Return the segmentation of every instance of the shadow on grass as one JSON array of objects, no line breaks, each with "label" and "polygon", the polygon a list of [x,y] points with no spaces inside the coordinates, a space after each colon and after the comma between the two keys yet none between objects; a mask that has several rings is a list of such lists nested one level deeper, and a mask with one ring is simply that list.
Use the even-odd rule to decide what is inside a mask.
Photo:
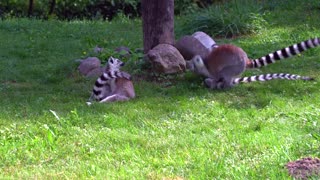
[{"label": "shadow on grass", "polygon": [[[179,100],[188,101],[192,104],[192,99],[195,98],[201,99],[208,102],[213,101],[217,102],[228,108],[241,109],[253,108],[262,109],[271,104],[275,100],[283,100],[287,99],[291,101],[301,101],[305,97],[309,97],[318,92],[317,81],[310,82],[294,81],[278,80],[261,83],[257,82],[249,84],[241,84],[230,89],[220,90],[210,90],[197,80],[189,82],[191,81],[177,83],[176,85],[168,88],[161,88],[157,91],[152,90],[148,93],[144,95],[145,88],[138,90],[138,96],[136,102],[145,99],[160,98],[165,101],[173,102]],[[194,84],[191,87],[190,84]]]}]

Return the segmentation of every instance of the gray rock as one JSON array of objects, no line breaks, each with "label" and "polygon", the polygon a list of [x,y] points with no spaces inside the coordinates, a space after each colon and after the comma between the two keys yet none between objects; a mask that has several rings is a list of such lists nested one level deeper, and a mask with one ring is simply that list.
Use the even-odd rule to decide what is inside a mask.
[{"label": "gray rock", "polygon": [[136,53],[144,54],[142,53],[144,53],[144,49],[142,48],[137,48],[133,51]]},{"label": "gray rock", "polygon": [[210,36],[205,33],[201,31],[197,31],[199,32],[194,32],[196,33],[192,34],[192,38],[193,37],[199,40],[200,43],[204,45],[207,49],[212,50],[212,48],[214,48],[216,44],[216,43]]},{"label": "gray rock", "polygon": [[101,53],[104,49],[98,46],[97,45],[94,49],[94,52],[97,53]]},{"label": "gray rock", "polygon": [[99,68],[101,64],[100,60],[96,57],[89,57],[87,58],[82,60],[79,66],[78,65],[78,69],[80,73],[81,74],[86,76],[88,73],[94,69]]},{"label": "gray rock", "polygon": [[155,71],[159,73],[171,74],[184,72],[186,68],[186,64],[183,57],[180,53],[174,46],[167,44],[160,44],[158,45],[148,52],[147,57],[147,58],[151,63]]},{"label": "gray rock", "polygon": [[84,59],[76,59],[73,61],[80,64],[83,60]]},{"label": "gray rock", "polygon": [[100,67],[93,69],[86,74],[85,76],[89,78],[94,77],[100,77],[102,74],[104,70],[104,68]]},{"label": "gray rock", "polygon": [[215,42],[211,37],[206,34],[202,32],[197,32],[190,36],[191,35],[184,36],[177,41],[176,40],[175,46],[186,60],[188,60],[192,59],[195,55],[199,55],[203,58],[207,57],[208,55],[212,50],[215,46],[216,43]]},{"label": "gray rock", "polygon": [[121,57],[130,57],[131,53],[131,52],[129,48],[124,46],[120,46],[120,47],[115,48],[115,52],[119,53]]}]

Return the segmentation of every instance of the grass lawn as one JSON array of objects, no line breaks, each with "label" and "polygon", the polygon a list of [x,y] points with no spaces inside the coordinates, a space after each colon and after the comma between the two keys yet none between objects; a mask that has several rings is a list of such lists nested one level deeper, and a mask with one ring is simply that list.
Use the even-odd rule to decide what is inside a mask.
[{"label": "grass lawn", "polygon": [[[189,73],[171,84],[140,81],[134,81],[137,98],[128,102],[109,104],[95,104],[89,107],[85,103],[89,96],[95,80],[81,77],[76,70],[77,65],[74,60],[87,55],[92,48],[99,44],[111,49],[123,45],[133,49],[142,47],[141,21],[121,19],[111,22],[73,21],[69,22],[16,19],[0,20],[0,179],[76,179],[80,178],[117,179],[290,179],[285,168],[285,163],[304,157],[320,157],[320,90],[320,48],[309,50],[301,55],[258,70],[246,71],[245,75],[276,72],[293,73],[315,77],[317,81],[311,82],[277,80],[263,83],[243,84],[228,90],[221,91],[209,90],[204,87],[200,78]],[[257,34],[228,39],[216,39],[220,43],[232,43],[241,47],[248,53],[249,57],[256,58],[292,44],[314,37],[320,36],[319,10],[301,6],[295,10],[274,12],[266,15],[268,25]]]}]

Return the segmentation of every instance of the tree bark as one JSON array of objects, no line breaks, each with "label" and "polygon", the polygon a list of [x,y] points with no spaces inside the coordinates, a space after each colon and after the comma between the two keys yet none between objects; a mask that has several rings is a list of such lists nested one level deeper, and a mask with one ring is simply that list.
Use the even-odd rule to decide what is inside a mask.
[{"label": "tree bark", "polygon": [[49,8],[49,13],[47,14],[52,15],[53,14],[55,7],[56,4],[56,0],[51,0]]},{"label": "tree bark", "polygon": [[31,17],[33,13],[34,1],[33,0],[29,0],[29,7],[28,12],[28,16]]},{"label": "tree bark", "polygon": [[143,29],[143,35],[144,53],[148,53],[148,51],[154,47],[159,44],[169,44],[174,45],[174,0],[141,0],[142,11]]}]

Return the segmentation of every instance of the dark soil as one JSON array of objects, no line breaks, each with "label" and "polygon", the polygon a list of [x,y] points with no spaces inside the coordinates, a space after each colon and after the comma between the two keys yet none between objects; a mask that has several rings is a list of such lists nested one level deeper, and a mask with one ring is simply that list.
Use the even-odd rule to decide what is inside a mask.
[{"label": "dark soil", "polygon": [[311,177],[319,177],[320,179],[320,159],[316,158],[307,157],[300,160],[294,161],[287,163],[286,168],[287,168],[290,175],[291,176],[294,178],[299,179],[303,179],[303,180],[307,179]]}]

